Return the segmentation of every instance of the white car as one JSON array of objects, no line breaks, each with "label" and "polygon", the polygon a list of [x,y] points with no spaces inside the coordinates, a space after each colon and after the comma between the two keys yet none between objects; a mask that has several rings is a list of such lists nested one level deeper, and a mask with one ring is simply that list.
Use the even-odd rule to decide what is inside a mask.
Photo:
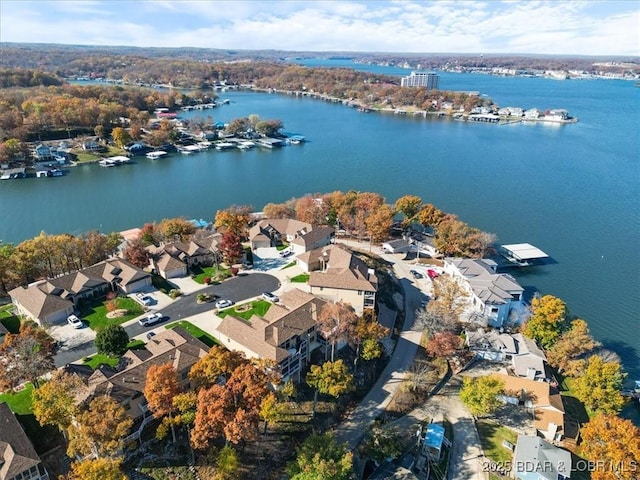
[{"label": "white car", "polygon": [[146,327],[154,324],[159,322],[164,318],[162,314],[159,312],[158,312],[147,315],[139,320],[139,324],[142,326]]},{"label": "white car", "polygon": [[67,321],[69,325],[73,326],[73,328],[78,329],[83,328],[83,323],[76,315],[72,314],[68,316]]},{"label": "white car", "polygon": [[293,252],[292,251],[288,249],[285,249],[279,252],[280,257],[285,258],[293,254]]},{"label": "white car", "polygon": [[221,299],[217,301],[216,300],[215,307],[219,309],[224,308],[225,308],[229,307],[233,305],[233,302],[227,299]]},{"label": "white car", "polygon": [[275,303],[279,301],[279,297],[276,295],[270,292],[265,292],[262,294],[262,298],[273,303]]},{"label": "white car", "polygon": [[152,304],[153,303],[153,299],[151,296],[140,293],[136,294],[136,299],[144,306],[148,306]]}]

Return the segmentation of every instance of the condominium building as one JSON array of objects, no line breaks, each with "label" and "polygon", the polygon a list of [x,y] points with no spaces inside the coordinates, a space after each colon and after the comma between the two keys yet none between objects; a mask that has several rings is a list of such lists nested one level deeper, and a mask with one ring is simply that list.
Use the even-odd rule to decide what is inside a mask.
[{"label": "condominium building", "polygon": [[410,75],[402,78],[401,81],[401,87],[425,87],[429,90],[439,88],[439,75],[434,73],[420,72],[412,71]]}]

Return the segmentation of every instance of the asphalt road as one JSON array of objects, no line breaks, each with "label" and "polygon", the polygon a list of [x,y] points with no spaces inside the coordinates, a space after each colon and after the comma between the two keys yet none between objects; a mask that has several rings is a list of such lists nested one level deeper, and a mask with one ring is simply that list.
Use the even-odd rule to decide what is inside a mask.
[{"label": "asphalt road", "polygon": [[[164,317],[161,323],[148,327],[141,326],[137,321],[125,326],[128,336],[132,338],[154,328],[159,325],[172,323],[206,311],[213,310],[214,302],[199,304],[195,301],[197,294],[204,293],[211,294],[221,298],[228,299],[236,303],[261,295],[264,291],[273,291],[279,288],[280,282],[276,277],[263,273],[252,273],[238,276],[216,285],[212,285],[191,294],[180,297],[160,311]],[[96,353],[93,341],[60,352],[55,356],[55,367],[60,367]]]}]

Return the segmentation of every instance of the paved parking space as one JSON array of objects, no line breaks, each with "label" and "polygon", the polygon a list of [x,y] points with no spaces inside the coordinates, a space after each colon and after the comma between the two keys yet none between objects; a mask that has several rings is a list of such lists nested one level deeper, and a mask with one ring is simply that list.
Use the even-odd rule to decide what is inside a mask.
[{"label": "paved parking space", "polygon": [[88,342],[92,342],[95,338],[95,332],[86,326],[86,321],[85,323],[85,327],[80,329],[76,329],[67,324],[49,327],[48,332],[55,340],[59,342],[61,351],[68,350]]}]

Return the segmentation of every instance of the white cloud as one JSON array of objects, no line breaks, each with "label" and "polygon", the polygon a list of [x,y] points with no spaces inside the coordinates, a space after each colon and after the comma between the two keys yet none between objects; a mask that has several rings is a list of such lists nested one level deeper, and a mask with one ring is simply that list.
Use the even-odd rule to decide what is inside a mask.
[{"label": "white cloud", "polygon": [[27,2],[1,0],[0,37],[1,41],[152,46],[188,46],[233,49],[267,49],[323,51],[372,51],[403,52],[534,53],[600,55],[640,55],[639,25],[640,20],[638,4],[634,2],[547,1],[506,1],[498,2],[460,1],[210,1],[164,0],[131,2],[119,1],[53,1]]}]

